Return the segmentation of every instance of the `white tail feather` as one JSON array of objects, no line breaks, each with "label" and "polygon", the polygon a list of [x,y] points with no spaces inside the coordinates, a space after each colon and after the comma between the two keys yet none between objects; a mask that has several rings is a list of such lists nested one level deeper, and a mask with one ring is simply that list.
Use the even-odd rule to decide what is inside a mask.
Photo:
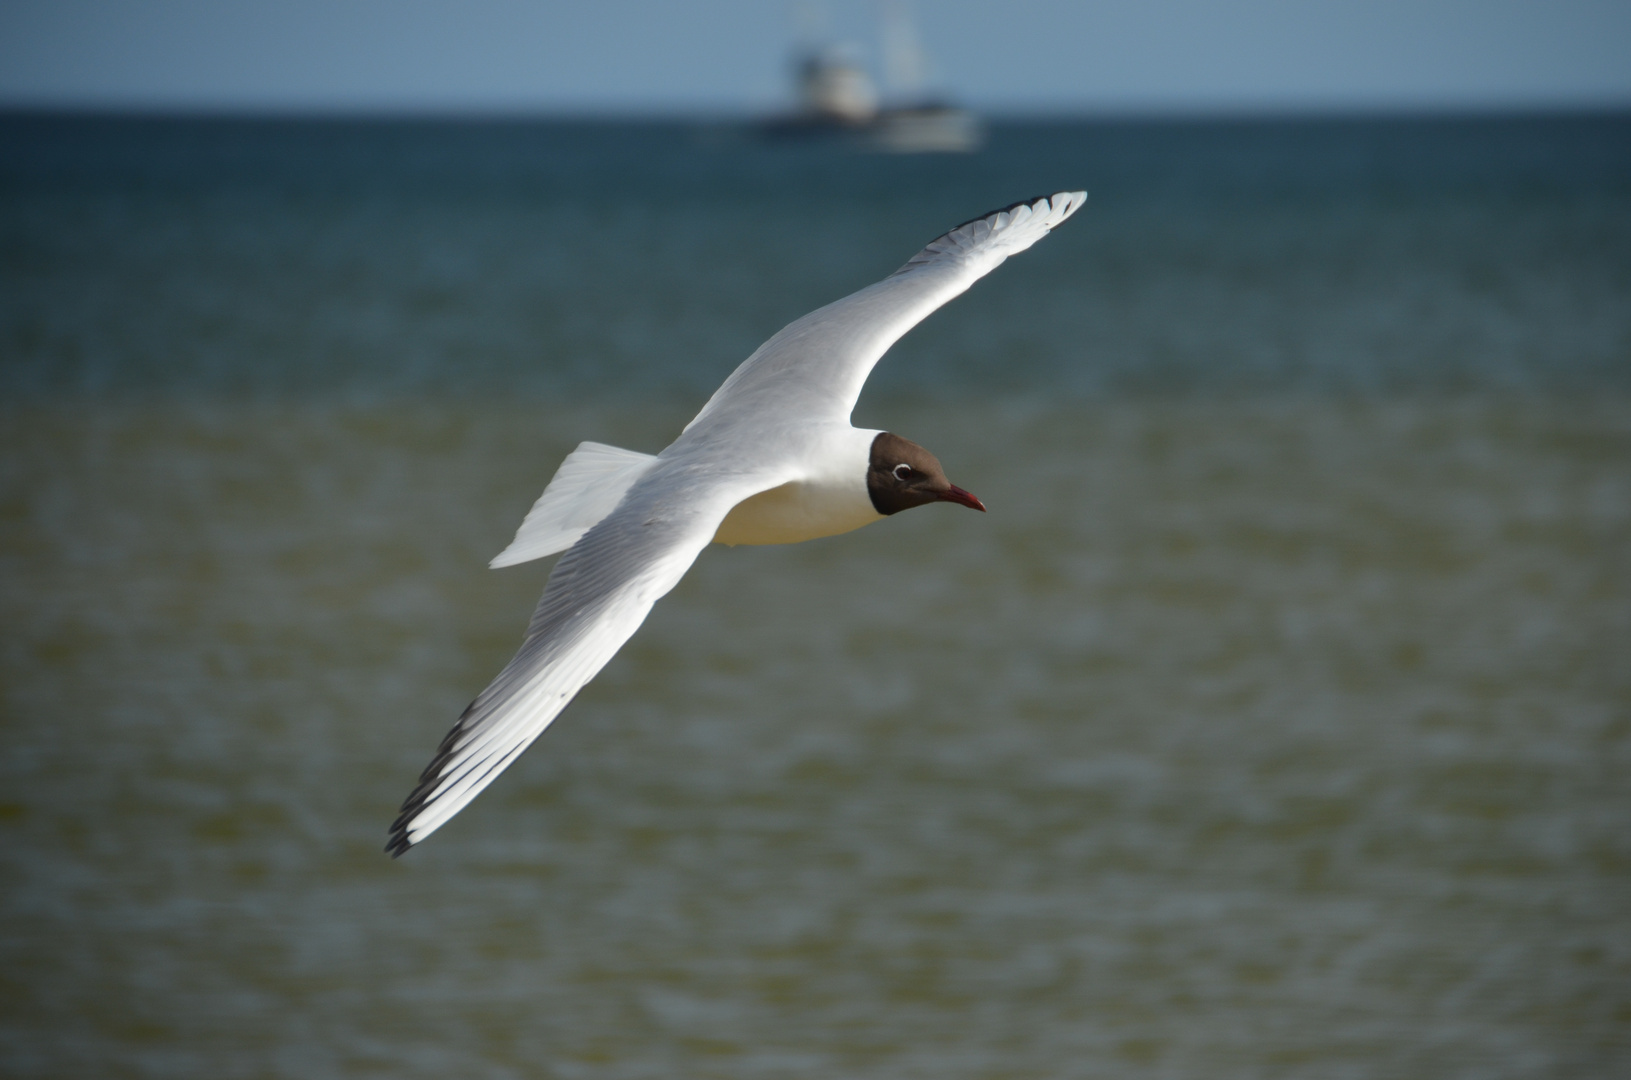
[{"label": "white tail feather", "polygon": [[505,567],[551,555],[571,547],[582,535],[614,510],[630,487],[656,462],[657,457],[586,440],[565,459],[546,488],[526,516],[511,544],[488,564],[493,568]]}]

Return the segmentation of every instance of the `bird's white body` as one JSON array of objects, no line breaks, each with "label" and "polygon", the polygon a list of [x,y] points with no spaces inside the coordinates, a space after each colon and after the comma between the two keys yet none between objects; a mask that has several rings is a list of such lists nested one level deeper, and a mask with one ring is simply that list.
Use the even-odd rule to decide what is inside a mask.
[{"label": "bird's white body", "polygon": [[853,428],[848,420],[871,368],[897,338],[1014,253],[1028,248],[1083,205],[1085,192],[1067,192],[1012,205],[966,223],[941,236],[889,277],[797,320],[767,341],[726,380],[673,444],[654,456],[586,442],[569,456],[494,566],[508,566],[561,551],[519,652],[465,712],[441,746],[393,826],[389,851],[400,854],[451,818],[525,749],[636,630],[656,600],[672,589],[709,541],[730,545],[790,543],[850,531],[883,518],[868,491],[869,454],[879,432]]},{"label": "bird's white body", "polygon": [[823,444],[811,447],[807,459],[811,465],[801,477],[748,497],[730,510],[713,537],[714,542],[732,546],[786,544],[845,533],[883,519],[871,500],[865,481],[872,443],[880,431],[853,428],[847,424],[827,424],[810,433],[811,441]]}]

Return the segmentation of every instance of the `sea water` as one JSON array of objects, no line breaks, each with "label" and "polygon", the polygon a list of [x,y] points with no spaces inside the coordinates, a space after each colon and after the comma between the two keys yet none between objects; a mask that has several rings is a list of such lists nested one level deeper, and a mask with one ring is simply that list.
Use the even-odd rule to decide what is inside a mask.
[{"label": "sea water", "polygon": [[[1631,1069],[1631,128],[1625,116],[1389,120],[996,124],[987,150],[967,157],[878,157],[757,142],[731,124],[262,122],[12,116],[0,120],[0,1071],[15,1077],[1601,1077]],[[915,330],[878,366],[855,420],[924,442],[991,513],[928,507],[849,535],[786,548],[711,550],[546,735],[464,813],[400,861],[381,854],[387,825],[444,731],[516,648],[549,563],[487,571],[561,458],[582,438],[659,451],[740,359],[787,321],[886,274],[947,226],[1022,196],[1079,186],[1091,193],[1078,217]]]}]

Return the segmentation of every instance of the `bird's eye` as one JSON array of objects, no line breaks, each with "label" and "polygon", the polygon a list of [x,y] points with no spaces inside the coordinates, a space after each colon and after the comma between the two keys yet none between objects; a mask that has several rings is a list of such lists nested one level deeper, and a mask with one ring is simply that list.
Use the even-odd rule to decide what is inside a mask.
[{"label": "bird's eye", "polygon": [[907,464],[903,463],[897,465],[892,471],[893,476],[900,481],[904,481],[910,478],[913,472],[912,468]]}]

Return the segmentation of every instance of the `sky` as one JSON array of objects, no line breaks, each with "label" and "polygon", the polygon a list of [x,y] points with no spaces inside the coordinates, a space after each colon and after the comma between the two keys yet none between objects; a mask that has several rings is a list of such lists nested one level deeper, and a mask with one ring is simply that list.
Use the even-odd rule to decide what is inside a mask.
[{"label": "sky", "polygon": [[[789,105],[789,56],[802,35],[855,42],[863,59],[877,67],[880,0],[578,0],[0,0],[0,106],[229,111],[412,113],[756,113]],[[1095,3],[1054,0],[917,0],[910,9],[931,65],[931,82],[956,100],[993,112],[1179,113],[1631,107],[1631,0],[1264,0]]]}]

